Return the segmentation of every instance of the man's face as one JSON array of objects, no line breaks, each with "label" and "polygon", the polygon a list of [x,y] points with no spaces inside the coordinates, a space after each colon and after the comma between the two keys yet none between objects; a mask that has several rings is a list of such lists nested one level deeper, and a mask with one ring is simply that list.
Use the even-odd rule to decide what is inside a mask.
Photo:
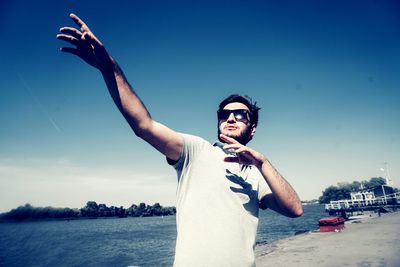
[{"label": "man's face", "polygon": [[[229,115],[228,119],[219,119],[218,124],[218,137],[221,133],[227,136],[233,138],[239,142],[244,145],[249,141],[250,141],[255,132],[255,126],[250,124],[250,115],[249,110],[245,104],[238,102],[234,102],[226,105],[222,110],[232,110],[232,111]],[[246,118],[239,118],[241,119],[236,118],[234,114],[234,110],[246,110],[248,114],[245,114]]]}]

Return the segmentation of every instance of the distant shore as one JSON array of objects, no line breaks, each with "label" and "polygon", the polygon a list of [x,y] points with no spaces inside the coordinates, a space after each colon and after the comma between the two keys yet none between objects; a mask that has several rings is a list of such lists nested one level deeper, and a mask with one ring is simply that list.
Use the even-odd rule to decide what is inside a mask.
[{"label": "distant shore", "polygon": [[94,201],[88,201],[85,207],[78,209],[46,207],[33,207],[29,203],[4,213],[0,213],[0,221],[23,221],[46,220],[67,220],[84,219],[107,218],[143,217],[162,216],[176,215],[176,207],[162,207],[158,202],[150,206],[143,202],[138,205],[133,204],[127,209],[113,206],[109,207],[104,204],[98,204]]},{"label": "distant shore", "polygon": [[312,232],[274,241],[270,243],[257,245],[256,250],[256,263],[258,267],[269,266],[361,266],[400,266],[400,212],[384,214],[380,217],[376,216],[346,222],[346,228],[339,232]]}]

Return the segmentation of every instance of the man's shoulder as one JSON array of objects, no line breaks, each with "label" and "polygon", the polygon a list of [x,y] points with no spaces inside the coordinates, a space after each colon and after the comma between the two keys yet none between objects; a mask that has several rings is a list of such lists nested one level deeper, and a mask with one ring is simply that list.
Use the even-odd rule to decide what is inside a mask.
[{"label": "man's shoulder", "polygon": [[189,144],[198,144],[207,145],[205,144],[211,145],[211,143],[203,138],[199,136],[190,134],[183,133],[179,133],[182,137],[186,145]]}]

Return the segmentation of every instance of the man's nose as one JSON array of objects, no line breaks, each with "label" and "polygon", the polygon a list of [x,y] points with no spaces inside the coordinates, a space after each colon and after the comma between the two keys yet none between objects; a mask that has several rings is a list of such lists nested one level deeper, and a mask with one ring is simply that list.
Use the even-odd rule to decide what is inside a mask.
[{"label": "man's nose", "polygon": [[236,122],[236,119],[233,112],[231,112],[227,120],[227,122]]}]

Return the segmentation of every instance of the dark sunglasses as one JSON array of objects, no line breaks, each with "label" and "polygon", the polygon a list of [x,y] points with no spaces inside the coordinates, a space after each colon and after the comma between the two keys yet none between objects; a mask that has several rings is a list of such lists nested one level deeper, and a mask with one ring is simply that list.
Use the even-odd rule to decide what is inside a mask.
[{"label": "dark sunglasses", "polygon": [[223,109],[225,110],[219,110],[217,113],[219,121],[220,120],[224,120],[224,121],[228,119],[231,113],[232,114],[233,112],[236,121],[245,122],[243,123],[248,123],[250,118],[250,114],[248,110],[244,109],[227,110]]}]

